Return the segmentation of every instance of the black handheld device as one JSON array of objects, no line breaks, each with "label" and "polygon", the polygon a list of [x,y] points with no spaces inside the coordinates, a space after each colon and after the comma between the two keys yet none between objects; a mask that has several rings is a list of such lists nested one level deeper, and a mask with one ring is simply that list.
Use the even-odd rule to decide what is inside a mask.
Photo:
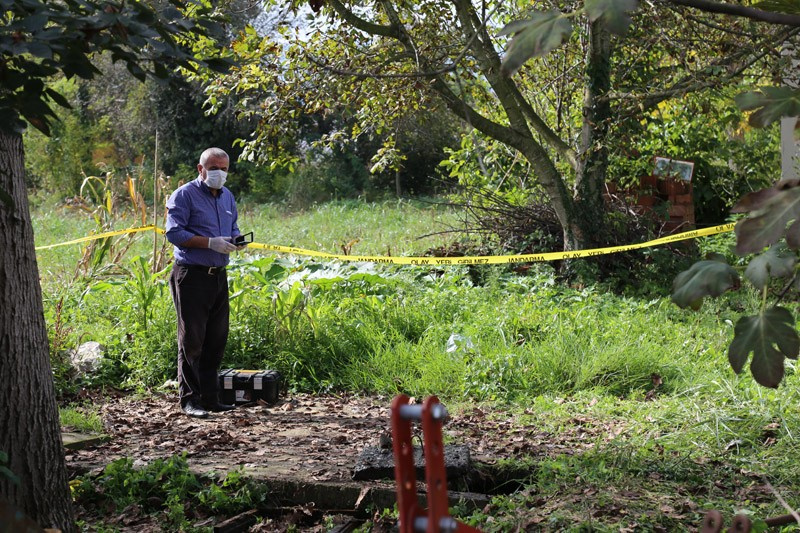
[{"label": "black handheld device", "polygon": [[232,243],[237,246],[245,245],[253,242],[253,232],[251,232],[234,237]]}]

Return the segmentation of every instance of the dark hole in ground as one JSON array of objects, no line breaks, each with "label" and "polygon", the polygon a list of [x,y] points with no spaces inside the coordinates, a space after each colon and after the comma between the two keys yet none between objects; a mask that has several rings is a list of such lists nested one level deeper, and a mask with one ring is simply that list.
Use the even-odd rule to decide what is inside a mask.
[{"label": "dark hole in ground", "polygon": [[[506,461],[494,462],[475,461],[470,458],[469,447],[464,445],[449,445],[444,446],[445,467],[449,491],[485,494],[489,496],[511,494],[522,488],[532,475],[532,467],[529,462]],[[361,451],[353,469],[352,478],[357,481],[379,480],[394,482],[394,457],[391,449],[368,446]],[[426,456],[420,446],[413,446],[413,459],[416,466],[415,476],[418,481],[425,481]]]},{"label": "dark hole in ground", "polygon": [[486,494],[490,496],[511,494],[523,489],[530,481],[535,472],[530,464],[491,464],[480,462],[473,462],[472,467],[466,476],[448,481],[448,490],[461,490],[474,493]]}]

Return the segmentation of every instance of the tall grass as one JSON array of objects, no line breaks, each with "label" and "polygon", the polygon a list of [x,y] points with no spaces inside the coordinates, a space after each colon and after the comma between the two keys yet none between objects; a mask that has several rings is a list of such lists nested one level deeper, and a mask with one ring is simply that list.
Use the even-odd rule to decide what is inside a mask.
[{"label": "tall grass", "polygon": [[[643,300],[604,293],[598,288],[570,289],[556,284],[549,265],[536,265],[528,276],[516,276],[500,265],[477,286],[468,266],[438,271],[409,267],[382,267],[267,255],[253,251],[235,256],[230,271],[233,316],[226,364],[277,368],[298,391],[334,388],[384,393],[438,394],[445,397],[484,400],[520,401],[545,394],[569,395],[586,389],[624,398],[644,394],[658,381],[659,391],[676,395],[729,372],[724,354],[737,314],[714,302],[695,315],[678,309],[665,299]],[[54,302],[62,301],[60,321],[68,316],[73,342],[92,339],[104,342],[131,386],[152,386],[174,374],[174,325],[168,291],[163,290],[163,276],[152,277],[162,288],[139,287],[148,277],[115,281],[93,278],[64,282],[72,273],[80,251],[74,245],[39,252],[48,316],[53,317]],[[358,253],[420,253],[429,246],[442,244],[448,237],[438,236],[423,243],[414,238],[454,220],[457,214],[435,206],[402,201],[377,204],[350,202],[328,204],[297,214],[282,212],[273,206],[244,206],[240,224],[267,242],[338,252],[344,243]],[[34,221],[42,243],[71,239],[88,224],[80,217],[58,207],[35,212]],[[143,266],[140,259],[129,257],[117,270],[119,276]],[[153,248],[146,236],[131,247],[131,254]],[[448,352],[448,339],[459,336],[464,344]],[[739,295],[738,305],[746,307],[752,303]],[[145,303],[136,295],[149,294]]]},{"label": "tall grass", "polygon": [[[571,288],[557,283],[551,266],[537,263],[522,277],[499,265],[476,272],[465,266],[431,269],[323,261],[254,252],[236,254],[228,271],[232,295],[231,333],[223,365],[242,368],[269,368],[281,371],[290,391],[348,391],[388,395],[400,392],[419,397],[435,394],[454,407],[483,403],[513,411],[523,424],[556,434],[572,426],[578,413],[619,431],[581,456],[541,460],[533,483],[543,494],[568,490],[578,478],[600,485],[611,483],[633,484],[657,478],[667,483],[707,484],[710,468],[724,460],[724,474],[731,483],[739,472],[766,472],[780,490],[791,491],[800,477],[797,465],[800,390],[793,362],[789,362],[784,383],[775,391],[759,387],[747,372],[736,376],[729,367],[726,354],[737,318],[758,308],[759,296],[744,290],[707,303],[697,313],[678,309],[666,297],[636,298],[607,293],[600,287]],[[147,255],[153,246],[148,237],[134,244],[122,264],[99,277],[74,277],[80,246],[39,252],[47,322],[60,347],[95,339],[106,346],[106,359],[98,375],[71,381],[58,372],[58,386],[65,396],[76,385],[112,383],[140,390],[155,387],[175,376],[175,320],[169,293],[133,254]],[[352,202],[319,206],[300,213],[284,212],[274,206],[244,206],[240,223],[245,231],[254,231],[259,241],[341,253],[342,245],[359,254],[415,254],[448,241],[446,236],[418,241],[414,237],[435,230],[438,223],[455,220],[457,213],[407,201],[376,204]],[[73,238],[92,226],[74,214],[53,208],[34,212],[38,244]],[[513,505],[531,507],[523,494],[510,504],[509,518],[515,516]],[[496,531],[508,530],[501,520]]]},{"label": "tall grass", "polygon": [[[444,233],[458,225],[457,213],[433,202],[400,200],[379,203],[371,203],[356,201],[335,202],[316,206],[303,211],[292,211],[281,205],[272,204],[240,206],[239,225],[243,232],[254,231],[256,242],[309,249],[330,253],[389,255],[408,255],[421,254],[430,249],[448,244],[452,239],[452,235]],[[32,211],[36,246],[45,246],[68,241],[89,235],[96,227],[95,221],[79,209],[43,201]],[[60,284],[73,277],[86,243],[82,243],[41,250],[36,253],[44,283],[55,282]],[[152,254],[152,233],[144,232],[137,235],[130,251],[131,256]],[[114,229],[123,229],[140,225],[133,217],[120,218]],[[159,224],[163,227],[163,217],[159,217]],[[248,251],[242,255],[249,255],[255,252]],[[159,236],[159,244],[165,239]]]},{"label": "tall grass", "polygon": [[285,206],[269,205],[246,205],[241,208],[239,224],[243,231],[254,230],[257,242],[299,247],[331,253],[391,255],[408,255],[421,253],[430,248],[448,244],[452,239],[451,235],[427,235],[448,230],[458,223],[456,215],[451,209],[428,202],[395,200],[380,203],[356,201],[344,201],[321,204],[299,212],[288,210]]}]

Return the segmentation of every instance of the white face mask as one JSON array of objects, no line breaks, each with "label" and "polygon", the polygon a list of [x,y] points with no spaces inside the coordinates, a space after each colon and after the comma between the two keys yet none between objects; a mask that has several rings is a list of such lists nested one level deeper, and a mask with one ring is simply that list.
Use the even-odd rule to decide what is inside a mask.
[{"label": "white face mask", "polygon": [[205,182],[208,187],[214,189],[221,189],[226,181],[227,172],[220,170],[207,170]]}]

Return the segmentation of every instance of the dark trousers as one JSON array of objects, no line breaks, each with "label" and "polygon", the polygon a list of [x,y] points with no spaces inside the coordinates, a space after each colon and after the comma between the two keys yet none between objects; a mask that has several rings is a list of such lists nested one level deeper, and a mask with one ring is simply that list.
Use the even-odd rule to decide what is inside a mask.
[{"label": "dark trousers", "polygon": [[218,384],[218,371],[226,345],[229,327],[229,301],[227,275],[224,269],[218,269],[212,274],[208,274],[208,268],[175,264],[170,279],[170,288],[177,314],[178,374],[180,401],[182,407],[190,401],[201,404],[217,402]]}]

